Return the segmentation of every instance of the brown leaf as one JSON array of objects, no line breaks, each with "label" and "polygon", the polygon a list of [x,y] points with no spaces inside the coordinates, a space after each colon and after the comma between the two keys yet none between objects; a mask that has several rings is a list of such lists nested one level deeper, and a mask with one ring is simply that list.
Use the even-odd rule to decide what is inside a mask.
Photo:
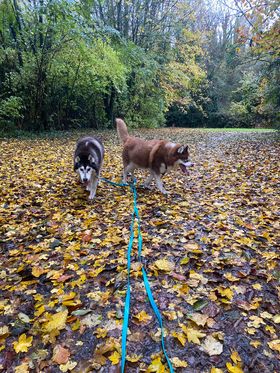
[{"label": "brown leaf", "polygon": [[60,364],[65,364],[68,362],[70,355],[70,351],[66,348],[65,348],[61,345],[56,345],[53,351],[53,355],[52,359],[55,363]]}]

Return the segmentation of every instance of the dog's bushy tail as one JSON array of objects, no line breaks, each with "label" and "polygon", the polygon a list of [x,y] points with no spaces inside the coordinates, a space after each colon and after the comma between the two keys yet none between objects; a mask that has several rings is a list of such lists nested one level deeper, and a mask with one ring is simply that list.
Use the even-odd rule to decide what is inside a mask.
[{"label": "dog's bushy tail", "polygon": [[122,119],[118,118],[117,117],[116,122],[118,136],[121,142],[124,144],[129,136],[126,124],[125,123]]}]

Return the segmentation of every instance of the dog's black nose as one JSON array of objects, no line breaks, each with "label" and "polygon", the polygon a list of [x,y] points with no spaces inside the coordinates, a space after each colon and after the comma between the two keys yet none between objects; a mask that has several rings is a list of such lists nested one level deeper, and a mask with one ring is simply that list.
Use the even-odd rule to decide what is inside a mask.
[{"label": "dog's black nose", "polygon": [[87,179],[85,178],[83,178],[83,182],[86,183],[87,181]]}]

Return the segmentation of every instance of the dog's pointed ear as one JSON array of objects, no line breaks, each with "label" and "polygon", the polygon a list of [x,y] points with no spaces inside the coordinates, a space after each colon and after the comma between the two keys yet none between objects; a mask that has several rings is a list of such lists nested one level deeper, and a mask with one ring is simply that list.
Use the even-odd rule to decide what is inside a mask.
[{"label": "dog's pointed ear", "polygon": [[80,162],[80,158],[81,157],[77,156],[75,158],[75,163],[79,163]]},{"label": "dog's pointed ear", "polygon": [[95,161],[94,157],[90,154],[88,157],[89,162],[94,163],[95,163]]},{"label": "dog's pointed ear", "polygon": [[178,148],[177,152],[178,154],[182,154],[186,152],[188,150],[188,146],[186,145],[181,146],[180,148]]}]

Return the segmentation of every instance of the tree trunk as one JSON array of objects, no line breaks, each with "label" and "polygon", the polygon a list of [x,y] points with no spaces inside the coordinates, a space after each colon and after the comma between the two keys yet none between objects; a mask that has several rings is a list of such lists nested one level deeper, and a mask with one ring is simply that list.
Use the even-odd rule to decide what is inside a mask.
[{"label": "tree trunk", "polygon": [[114,120],[114,105],[116,96],[116,92],[114,87],[112,85],[111,90],[111,92],[106,95],[104,101],[105,107],[105,111],[107,115],[107,117],[111,124],[111,126],[113,126]]}]

